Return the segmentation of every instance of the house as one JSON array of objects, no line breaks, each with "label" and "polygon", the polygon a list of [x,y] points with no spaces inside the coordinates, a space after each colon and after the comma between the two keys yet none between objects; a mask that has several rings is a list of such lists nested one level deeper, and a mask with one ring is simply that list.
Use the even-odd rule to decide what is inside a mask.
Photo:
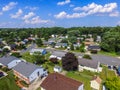
[{"label": "house", "polygon": [[100,51],[101,50],[100,46],[96,45],[89,45],[87,49],[90,51]]},{"label": "house", "polygon": [[101,42],[101,36],[97,36],[97,40],[95,41],[100,42]]},{"label": "house", "polygon": [[44,55],[47,53],[46,49],[39,48],[35,48],[30,50],[30,55],[32,55],[36,52],[40,52],[43,56]]},{"label": "house", "polygon": [[66,52],[62,51],[53,51],[52,53],[51,51],[51,56],[48,58],[56,58],[60,60],[61,60],[64,55],[65,57]]},{"label": "house", "polygon": [[72,79],[60,74],[56,73],[52,73],[50,74],[49,74],[47,78],[44,80],[40,86],[41,86],[41,90],[83,90],[83,85],[84,87],[83,83],[80,82]]},{"label": "house", "polygon": [[79,71],[83,71],[84,69],[87,70],[94,72],[101,72],[102,70],[101,66],[100,68],[100,63],[99,62],[95,60],[91,60],[80,58],[78,58],[78,63],[79,63],[78,67]]},{"label": "house", "polygon": [[59,66],[55,66],[54,68],[54,72],[56,72],[60,73],[62,70],[63,69]]},{"label": "house", "polygon": [[51,44],[49,42],[45,41],[43,43],[44,46],[49,46]]},{"label": "house", "polygon": [[39,77],[41,77],[41,78],[46,75],[47,75],[47,73],[44,69],[44,68],[41,67],[34,64],[22,61],[23,62],[21,62],[13,68],[14,75],[16,76],[27,83],[28,84],[29,84],[34,80]]},{"label": "house", "polygon": [[93,38],[86,38],[84,43],[86,47],[87,46],[95,44],[94,43],[94,42]]},{"label": "house", "polygon": [[63,48],[67,47],[67,43],[56,43],[55,48],[58,48],[63,47]]},{"label": "house", "polygon": [[119,76],[120,74],[120,66],[119,66],[117,71],[118,73]]},{"label": "house", "polygon": [[17,65],[17,64],[21,62],[21,60],[20,59],[13,56],[6,56],[8,57],[4,57],[0,58],[0,64],[4,66],[6,66],[10,69]]},{"label": "house", "polygon": [[96,76],[92,78],[94,79],[90,81],[91,84],[90,85],[93,90],[100,90],[100,86],[102,82],[102,81],[99,76]]}]

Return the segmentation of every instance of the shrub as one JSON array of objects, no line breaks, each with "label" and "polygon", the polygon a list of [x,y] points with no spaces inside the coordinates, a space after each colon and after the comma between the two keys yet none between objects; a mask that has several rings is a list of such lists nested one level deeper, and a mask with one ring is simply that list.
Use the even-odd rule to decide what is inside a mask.
[{"label": "shrub", "polygon": [[58,59],[56,58],[51,58],[50,61],[55,64],[58,64]]},{"label": "shrub", "polygon": [[83,56],[83,58],[88,59],[92,60],[90,59],[92,59],[90,55],[86,54]]}]

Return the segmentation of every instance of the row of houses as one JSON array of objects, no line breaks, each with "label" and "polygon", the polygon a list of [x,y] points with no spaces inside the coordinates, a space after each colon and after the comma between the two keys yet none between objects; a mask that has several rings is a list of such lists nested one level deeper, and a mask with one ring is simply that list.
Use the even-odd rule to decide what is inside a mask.
[{"label": "row of houses", "polygon": [[[79,62],[78,69],[79,71],[83,71],[84,69],[87,70],[94,72],[101,72],[102,70],[102,68],[100,66],[100,62],[99,62],[96,60],[90,60],[82,58],[79,58],[78,56],[78,64]],[[48,58],[58,58],[56,59],[61,60],[64,55],[65,57],[66,52],[62,51],[53,51],[52,53],[51,51],[51,56]]]},{"label": "row of houses", "polygon": [[[41,90],[84,90],[84,83],[81,82],[67,77],[58,73],[52,73],[48,75],[46,79],[42,82],[40,86],[41,88]],[[93,90],[100,90],[100,86],[102,82],[102,81],[98,76],[94,76],[92,80],[90,81],[90,85],[92,89]]]},{"label": "row of houses", "polygon": [[47,71],[45,71],[45,69],[43,67],[39,66],[36,65],[28,62],[26,62],[20,59],[13,56],[6,56],[8,57],[4,57],[0,58],[0,65],[2,65],[4,67],[8,67],[8,68],[13,70],[14,75],[16,76],[27,83],[28,84],[29,84],[37,78],[40,77],[46,76],[47,75]]}]

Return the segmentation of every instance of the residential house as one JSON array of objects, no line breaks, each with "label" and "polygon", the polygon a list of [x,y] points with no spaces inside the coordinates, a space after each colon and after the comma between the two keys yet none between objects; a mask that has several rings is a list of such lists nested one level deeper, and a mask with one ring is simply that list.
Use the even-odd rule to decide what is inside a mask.
[{"label": "residential house", "polygon": [[58,48],[63,47],[63,48],[67,47],[67,43],[56,43],[55,48]]},{"label": "residential house", "polygon": [[94,42],[93,38],[89,38],[85,39],[85,43],[84,41],[85,46],[93,45],[94,43]]},{"label": "residential house", "polygon": [[47,53],[46,49],[39,48],[35,48],[30,50],[30,55],[32,55],[36,52],[40,52],[43,56],[44,55]]},{"label": "residential house", "polygon": [[95,41],[100,42],[101,42],[101,36],[97,36],[97,40]]},{"label": "residential house", "polygon": [[4,66],[7,66],[10,70],[12,68],[21,62],[21,60],[20,59],[13,56],[6,56],[8,57],[5,56],[1,58],[0,59],[0,64]]},{"label": "residential house", "polygon": [[83,83],[80,82],[72,79],[60,74],[56,73],[51,73],[53,74],[49,74],[47,78],[44,80],[40,86],[41,86],[41,90],[84,90],[83,87],[84,86]]},{"label": "residential house", "polygon": [[21,62],[13,68],[14,75],[16,76],[27,83],[28,84],[29,84],[34,80],[39,77],[43,77],[43,76],[47,75],[47,73],[44,69],[44,68],[41,67],[34,64],[22,61],[23,62]]},{"label": "residential house", "polygon": [[63,69],[59,66],[55,66],[54,68],[54,72],[56,72],[60,73],[62,70]]},{"label": "residential house", "polygon": [[43,45],[45,46],[49,46],[51,44],[49,42],[45,41],[43,41]]},{"label": "residential house", "polygon": [[53,51],[52,53],[51,51],[51,56],[48,58],[56,58],[60,60],[61,60],[64,55],[65,57],[66,52],[62,51]]},{"label": "residential house", "polygon": [[78,67],[79,71],[83,71],[84,69],[87,70],[94,72],[101,72],[102,70],[102,68],[100,66],[100,62],[99,62],[95,60],[91,60],[80,58],[78,58],[78,63],[79,63]]},{"label": "residential house", "polygon": [[92,78],[94,79],[90,81],[91,84],[90,85],[93,90],[100,90],[100,86],[102,82],[102,81],[99,76],[96,76]]}]

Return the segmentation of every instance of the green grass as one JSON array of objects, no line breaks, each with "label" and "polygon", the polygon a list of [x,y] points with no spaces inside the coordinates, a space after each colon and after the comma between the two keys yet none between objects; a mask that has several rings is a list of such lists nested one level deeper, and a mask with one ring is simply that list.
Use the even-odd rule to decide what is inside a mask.
[{"label": "green grass", "polygon": [[101,73],[99,74],[101,79],[103,80],[103,83],[106,79],[107,78],[111,78],[116,76],[115,72],[113,70],[109,70],[107,67],[103,66],[103,69]]},{"label": "green grass", "polygon": [[20,88],[16,85],[14,76],[12,71],[11,71],[7,74],[9,75],[0,79],[0,90],[20,90]]},{"label": "green grass", "polygon": [[110,56],[111,56],[115,57],[120,56],[118,55],[114,52],[109,52],[99,51],[98,54],[100,54]]},{"label": "green grass", "polygon": [[66,76],[72,78],[81,82],[84,83],[84,90],[92,90],[90,86],[90,82],[95,74],[96,74],[98,73],[94,73],[89,71],[84,70],[86,71],[81,72],[75,71],[67,72]]}]

